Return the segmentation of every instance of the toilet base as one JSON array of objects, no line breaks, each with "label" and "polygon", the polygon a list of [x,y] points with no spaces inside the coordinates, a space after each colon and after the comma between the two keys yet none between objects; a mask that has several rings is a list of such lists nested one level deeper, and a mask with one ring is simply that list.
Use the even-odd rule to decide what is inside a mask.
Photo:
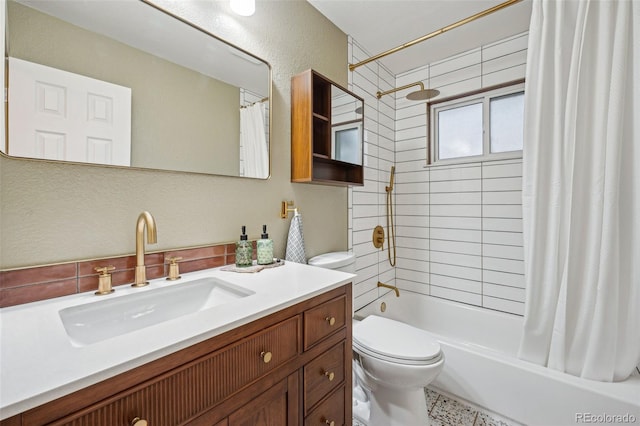
[{"label": "toilet base", "polygon": [[429,420],[425,394],[423,388],[400,389],[395,387],[378,386],[371,394],[371,411],[368,426],[429,426]]}]

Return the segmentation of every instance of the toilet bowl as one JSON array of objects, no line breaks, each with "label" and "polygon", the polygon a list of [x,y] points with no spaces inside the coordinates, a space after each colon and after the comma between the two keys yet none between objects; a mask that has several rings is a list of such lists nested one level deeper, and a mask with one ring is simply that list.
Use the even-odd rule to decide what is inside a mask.
[{"label": "toilet bowl", "polygon": [[[424,331],[404,323],[375,315],[371,315],[360,321],[353,320],[353,348],[355,361],[354,372],[354,416],[368,426],[399,426],[428,425],[429,421],[424,388],[435,379],[444,366],[444,356],[438,342]],[[355,273],[355,257],[350,252],[334,252],[314,257],[308,261],[312,265]]]},{"label": "toilet bowl", "polygon": [[438,343],[422,330],[400,322],[375,315],[371,315],[353,325],[353,348],[362,367],[361,371],[364,376],[359,378],[362,385],[370,391],[371,407],[368,426],[428,425],[428,414],[424,388],[435,379],[444,366],[444,356]]}]

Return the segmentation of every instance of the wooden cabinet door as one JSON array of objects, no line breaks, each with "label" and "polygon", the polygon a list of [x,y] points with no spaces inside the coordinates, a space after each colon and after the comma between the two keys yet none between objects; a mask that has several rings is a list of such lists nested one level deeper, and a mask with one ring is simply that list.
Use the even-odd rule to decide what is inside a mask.
[{"label": "wooden cabinet door", "polygon": [[297,385],[297,375],[294,374],[287,378],[281,381],[229,416],[228,421],[228,426],[284,426],[288,425],[295,426],[298,424],[298,395],[299,389]]}]

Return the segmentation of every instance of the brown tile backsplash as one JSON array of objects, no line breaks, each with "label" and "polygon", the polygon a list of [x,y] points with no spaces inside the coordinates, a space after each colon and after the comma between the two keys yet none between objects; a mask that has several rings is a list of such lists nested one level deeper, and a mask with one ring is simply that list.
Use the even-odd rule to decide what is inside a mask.
[{"label": "brown tile backsplash", "polygon": [[4,288],[0,290],[0,307],[7,307],[27,303],[73,294],[77,293],[77,278],[48,282],[10,288]]},{"label": "brown tile backsplash", "polygon": [[225,256],[214,257],[205,259],[201,259],[189,261],[181,261],[180,266],[180,272],[183,273],[191,272],[206,269],[217,267],[225,265]]},{"label": "brown tile backsplash", "polygon": [[[184,259],[180,262],[187,260],[191,260],[208,258],[222,256],[226,255],[226,250],[228,245],[217,245],[219,246],[204,247],[200,248],[186,249],[167,252],[165,253],[165,257],[167,260],[171,257],[181,257]],[[235,246],[233,246],[233,250],[235,250]]]},{"label": "brown tile backsplash", "polygon": [[30,285],[38,283],[45,283],[70,278],[75,278],[77,275],[77,263],[65,264],[38,267],[7,271],[0,271],[0,289],[13,288],[25,285]]},{"label": "brown tile backsplash", "polygon": [[[98,284],[98,274],[95,267],[114,266],[115,270],[111,271],[113,287],[134,282],[136,260],[134,255],[118,257],[76,262],[64,264],[0,271],[0,308],[78,293],[97,290]],[[174,250],[144,255],[148,280],[167,276],[169,257],[180,257],[184,258],[179,262],[181,274],[230,264],[235,262],[235,244],[221,244],[204,247]]]},{"label": "brown tile backsplash", "polygon": [[95,270],[96,267],[114,266],[116,268],[113,272],[124,270],[134,270],[136,262],[135,256],[126,256],[107,259],[102,259],[78,262],[78,276],[82,277],[85,276],[97,276],[98,274]]}]

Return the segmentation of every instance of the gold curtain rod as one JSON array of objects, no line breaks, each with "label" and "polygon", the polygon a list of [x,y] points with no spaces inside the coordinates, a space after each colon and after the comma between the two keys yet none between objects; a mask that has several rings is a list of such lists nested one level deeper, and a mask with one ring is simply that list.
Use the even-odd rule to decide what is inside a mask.
[{"label": "gold curtain rod", "polygon": [[461,20],[421,37],[376,55],[355,64],[349,64],[349,70],[353,71],[358,67],[404,49],[458,27],[468,23],[514,4],[522,0],[508,0],[502,3]]},{"label": "gold curtain rod", "polygon": [[267,97],[263,98],[258,101],[252,103],[248,105],[241,106],[240,108],[246,108],[255,105],[255,104],[265,102],[269,100],[269,99],[270,98]]}]

